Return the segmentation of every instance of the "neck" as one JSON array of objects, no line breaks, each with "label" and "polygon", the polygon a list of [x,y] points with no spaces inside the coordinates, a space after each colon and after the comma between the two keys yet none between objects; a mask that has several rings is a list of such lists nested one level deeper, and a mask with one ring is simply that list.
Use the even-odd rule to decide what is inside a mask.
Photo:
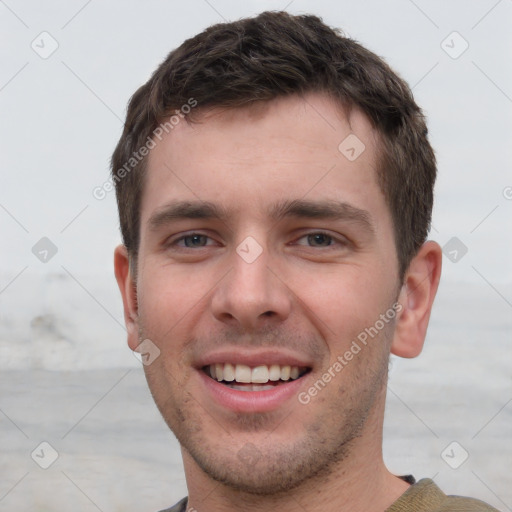
[{"label": "neck", "polygon": [[349,455],[334,466],[329,474],[314,478],[287,492],[269,496],[265,496],[250,494],[228,487],[213,480],[201,470],[186,451],[182,449],[189,496],[189,510],[200,512],[237,512],[241,510],[249,512],[267,512],[274,509],[284,512],[295,512],[298,507],[311,512],[383,512],[408,488],[409,484],[390,473],[385,466],[382,457],[382,429],[384,406],[382,399],[368,418],[363,433],[352,442]]}]

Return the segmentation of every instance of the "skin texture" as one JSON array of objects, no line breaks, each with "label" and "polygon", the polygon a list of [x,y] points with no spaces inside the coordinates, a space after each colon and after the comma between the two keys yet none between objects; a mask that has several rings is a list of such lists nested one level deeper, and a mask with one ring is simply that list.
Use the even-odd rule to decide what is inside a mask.
[{"label": "skin texture", "polygon": [[[116,248],[115,271],[123,298],[129,346],[134,350],[142,340],[149,339],[160,349],[160,356],[144,370],[158,409],[181,443],[189,493],[189,505],[201,510],[296,510],[301,503],[309,510],[385,510],[408,486],[386,470],[382,458],[382,428],[389,353],[414,358],[421,350],[440,275],[441,251],[437,243],[427,241],[414,258],[404,279],[400,281],[390,213],[376,179],[378,136],[366,117],[355,108],[348,114],[324,94],[309,94],[303,98],[288,97],[245,109],[208,111],[197,124],[182,122],[150,153],[141,209],[141,239],[135,284],[123,246]],[[299,392],[306,392],[350,347],[359,334],[379,320],[397,301],[401,304],[398,312],[306,405],[295,395],[271,411],[240,412],[228,409],[210,398],[200,365],[206,355],[221,348],[233,353],[253,354],[265,349],[297,357],[311,369],[300,381]],[[275,215],[285,201],[346,205],[342,216]],[[179,218],[161,213],[177,202],[213,204],[225,214],[220,218]],[[354,134],[365,144],[365,151],[351,162],[337,148],[349,134]],[[250,236],[263,251],[253,262],[247,263],[235,249]]]}]

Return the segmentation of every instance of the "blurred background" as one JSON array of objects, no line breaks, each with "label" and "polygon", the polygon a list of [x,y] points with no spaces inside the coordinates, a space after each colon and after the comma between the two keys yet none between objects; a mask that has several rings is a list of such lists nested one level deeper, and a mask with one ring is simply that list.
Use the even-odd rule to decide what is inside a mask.
[{"label": "blurred background", "polygon": [[82,511],[155,511],[170,505],[186,494],[179,447],[152,404],[140,364],[126,345],[121,301],[113,275],[113,249],[120,241],[114,191],[99,200],[92,192],[108,180],[110,156],[120,135],[128,99],[173,48],[213,23],[234,20],[268,10],[316,14],[384,58],[411,86],[416,99],[427,115],[431,140],[437,154],[439,173],[431,237],[444,247],[443,277],[424,352],[417,360],[392,360],[385,428],[384,458],[393,472],[433,478],[447,493],[477,496],[501,510],[512,510],[512,479],[510,475],[512,410],[512,127],[512,0],[444,1],[248,0],[131,1],[69,0],[0,0],[0,150],[0,230],[2,243],[0,275],[0,510],[70,510],[71,505]]}]

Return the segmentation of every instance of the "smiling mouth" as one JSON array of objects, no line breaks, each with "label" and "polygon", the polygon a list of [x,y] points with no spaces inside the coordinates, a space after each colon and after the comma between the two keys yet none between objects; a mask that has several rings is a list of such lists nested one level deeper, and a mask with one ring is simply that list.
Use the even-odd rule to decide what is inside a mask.
[{"label": "smiling mouth", "polygon": [[272,390],[277,386],[285,384],[287,382],[299,379],[308,373],[311,369],[307,367],[302,367],[286,365],[261,365],[253,367],[241,364],[220,363],[204,366],[202,369],[209,377],[230,388],[241,391],[259,391]]}]

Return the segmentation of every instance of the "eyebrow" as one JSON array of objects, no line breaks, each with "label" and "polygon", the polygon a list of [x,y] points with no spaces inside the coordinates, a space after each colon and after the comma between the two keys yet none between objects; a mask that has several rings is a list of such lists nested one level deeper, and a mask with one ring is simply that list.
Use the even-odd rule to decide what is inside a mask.
[{"label": "eyebrow", "polygon": [[359,208],[345,202],[340,202],[332,200],[321,200],[317,201],[300,199],[301,200],[283,201],[273,206],[271,210],[271,217],[278,221],[288,217],[297,218],[336,220],[343,220],[357,223],[371,233],[375,233],[375,227],[368,211]]},{"label": "eyebrow", "polygon": [[165,225],[175,220],[196,219],[215,219],[226,220],[228,213],[224,208],[210,202],[202,201],[177,201],[167,205],[153,213],[148,221],[148,224],[151,230],[156,230]]},{"label": "eyebrow", "polygon": [[[278,202],[270,207],[268,216],[277,222],[286,218],[309,219],[342,220],[354,222],[371,233],[375,233],[375,228],[368,211],[356,207],[348,203],[329,200],[310,200],[299,199]],[[197,219],[215,219],[225,222],[230,216],[230,212],[222,206],[206,201],[177,201],[164,206],[151,215],[148,223],[150,230],[157,230],[163,226],[176,220]]]}]

